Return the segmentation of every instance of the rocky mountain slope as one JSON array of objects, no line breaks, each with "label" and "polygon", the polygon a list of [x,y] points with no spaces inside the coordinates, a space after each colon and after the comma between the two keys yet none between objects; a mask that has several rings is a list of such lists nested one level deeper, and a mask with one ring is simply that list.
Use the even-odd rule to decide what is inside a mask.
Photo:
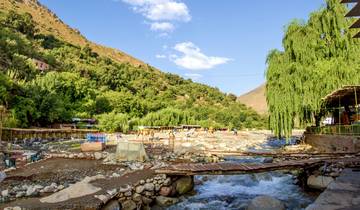
[{"label": "rocky mountain slope", "polygon": [[266,86],[267,85],[263,84],[262,85],[256,88],[245,94],[244,94],[237,98],[239,102],[244,104],[258,112],[260,114],[266,114],[268,110],[267,105],[266,96],[265,94],[266,90]]}]

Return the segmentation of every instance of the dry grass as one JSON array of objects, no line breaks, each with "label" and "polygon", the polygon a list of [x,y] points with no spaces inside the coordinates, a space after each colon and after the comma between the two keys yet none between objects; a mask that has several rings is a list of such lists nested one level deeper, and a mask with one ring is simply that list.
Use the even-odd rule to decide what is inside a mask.
[{"label": "dry grass", "polygon": [[239,102],[244,104],[247,106],[252,108],[260,114],[265,114],[269,111],[268,110],[265,93],[266,87],[266,85],[264,84],[255,89],[239,97],[238,100]]}]

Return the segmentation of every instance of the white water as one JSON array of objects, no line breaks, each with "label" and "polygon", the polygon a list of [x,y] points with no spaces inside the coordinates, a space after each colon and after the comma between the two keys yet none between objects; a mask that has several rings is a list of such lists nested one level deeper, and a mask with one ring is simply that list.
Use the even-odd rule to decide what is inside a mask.
[{"label": "white water", "polygon": [[[293,184],[293,176],[282,172],[265,172],[267,173],[223,176],[195,176],[196,183],[200,181],[202,183],[195,186],[196,195],[186,197],[179,203],[167,209],[174,210],[230,210],[245,209],[250,201],[252,199],[260,195],[268,195],[276,198],[284,202],[287,209],[294,210],[303,209],[313,202],[315,198],[310,196],[303,192],[299,186]],[[241,157],[243,158],[231,158],[226,161],[234,162],[244,162],[261,163],[265,158]],[[277,144],[273,145],[267,144],[265,149],[278,147],[280,141],[278,142],[271,142]]]}]

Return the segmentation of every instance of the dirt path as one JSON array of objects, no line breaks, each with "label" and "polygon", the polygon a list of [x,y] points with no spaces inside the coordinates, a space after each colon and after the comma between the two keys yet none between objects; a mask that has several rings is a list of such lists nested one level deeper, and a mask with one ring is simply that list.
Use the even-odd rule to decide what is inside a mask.
[{"label": "dirt path", "polygon": [[134,184],[140,180],[149,178],[154,176],[154,170],[142,170],[131,173],[125,175],[117,178],[105,179],[97,180],[91,183],[95,186],[102,188],[102,190],[93,194],[85,196],[78,198],[71,199],[64,202],[56,203],[48,204],[50,203],[41,203],[39,198],[32,198],[14,201],[5,205],[1,205],[0,209],[10,206],[18,206],[22,208],[38,210],[39,209],[87,209],[85,210],[99,209],[103,205],[101,201],[93,196],[96,195],[105,194],[107,190],[111,190],[115,188],[119,189],[122,186],[129,184]]}]

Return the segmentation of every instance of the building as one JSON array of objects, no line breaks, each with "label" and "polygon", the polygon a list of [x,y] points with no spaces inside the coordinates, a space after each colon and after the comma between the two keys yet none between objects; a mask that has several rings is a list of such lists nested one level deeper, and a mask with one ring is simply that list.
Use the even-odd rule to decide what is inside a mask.
[{"label": "building", "polygon": [[33,61],[37,69],[42,72],[47,71],[50,67],[48,64],[42,61],[35,59],[33,59]]},{"label": "building", "polygon": [[[332,92],[323,99],[324,103],[324,107],[321,115],[318,119],[317,126],[307,127],[305,134],[305,142],[311,145],[318,150],[322,152],[360,152],[360,113],[358,101],[360,96],[360,85],[356,86],[344,86]],[[326,121],[332,123],[320,124],[321,120],[327,119],[331,118],[332,119]]]},{"label": "building", "polygon": [[[352,8],[346,15],[346,17],[359,17],[360,15],[360,0],[342,0],[341,3],[356,3]],[[355,23],[349,28],[353,29],[357,29],[360,28],[360,19],[357,19]],[[360,38],[360,32],[353,37],[356,38]]]}]

